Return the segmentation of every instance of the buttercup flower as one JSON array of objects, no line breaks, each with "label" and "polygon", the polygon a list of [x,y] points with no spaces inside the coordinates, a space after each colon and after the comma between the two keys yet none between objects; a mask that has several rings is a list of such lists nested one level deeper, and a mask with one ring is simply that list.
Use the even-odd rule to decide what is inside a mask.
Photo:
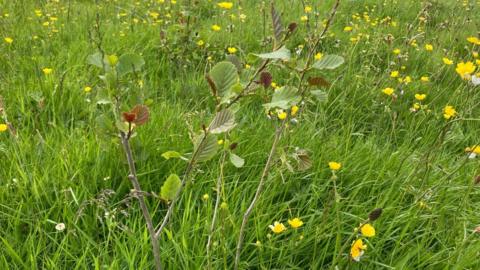
[{"label": "buttercup flower", "polygon": [[85,86],[84,88],[84,92],[89,93],[87,92],[91,92],[92,88],[89,86]]},{"label": "buttercup flower", "polygon": [[330,169],[334,171],[337,171],[341,169],[342,165],[343,164],[336,162],[332,161],[328,163]]},{"label": "buttercup flower", "polygon": [[444,57],[445,58],[442,58],[443,63],[446,65],[452,65],[453,63],[453,61],[448,58]]},{"label": "buttercup flower", "polygon": [[476,37],[470,36],[472,37],[468,37],[467,40],[469,42],[476,45],[480,45],[480,39]]},{"label": "buttercup flower", "polygon": [[283,111],[279,111],[277,114],[277,115],[280,120],[282,120],[286,119],[287,115],[287,113],[282,110]]},{"label": "buttercup flower", "polygon": [[444,118],[448,120],[455,116],[457,113],[454,107],[453,106],[447,105],[446,107],[445,105],[444,111],[444,115],[443,113]]},{"label": "buttercup flower", "polygon": [[4,132],[8,130],[8,125],[4,124],[0,124],[0,132]]},{"label": "buttercup flower", "polygon": [[472,62],[468,61],[469,62],[462,62],[457,64],[456,71],[462,78],[463,79],[469,79],[471,74],[475,71],[476,67],[475,66]]},{"label": "buttercup flower", "polygon": [[283,232],[288,229],[284,226],[284,224],[277,221],[275,221],[273,225],[269,225],[269,227],[274,233],[278,234]]},{"label": "buttercup flower", "polygon": [[375,236],[375,229],[371,224],[367,223],[368,224],[363,225],[360,229],[361,234],[366,237],[371,237]]},{"label": "buttercup flower", "polygon": [[426,50],[429,51],[433,51],[433,45],[430,44],[426,44],[425,47]]},{"label": "buttercup flower", "polygon": [[53,71],[53,69],[51,68],[43,68],[42,70],[45,75],[48,75],[52,73]]},{"label": "buttercup flower", "polygon": [[4,40],[5,42],[9,44],[13,43],[13,39],[9,37],[5,37]]},{"label": "buttercup flower", "polygon": [[291,111],[291,115],[294,116],[296,115],[299,109],[299,107],[295,105],[293,107],[292,105]]},{"label": "buttercup flower", "polygon": [[227,50],[229,54],[235,54],[237,51],[238,50],[234,47],[228,47]]},{"label": "buttercup flower", "polygon": [[364,245],[362,239],[358,239],[354,241],[351,247],[350,254],[351,258],[356,261],[359,262],[361,257],[364,253],[364,249],[365,251],[367,249],[367,245]]},{"label": "buttercup flower", "polygon": [[399,71],[393,71],[390,73],[390,77],[395,78],[399,76]]},{"label": "buttercup flower", "polygon": [[221,29],[222,28],[218,25],[214,24],[215,25],[212,25],[211,29],[216,32],[220,31]]},{"label": "buttercup flower", "polygon": [[299,218],[295,218],[291,220],[288,220],[288,224],[293,228],[296,229],[300,227],[304,224],[303,221],[302,222]]},{"label": "buttercup flower", "polygon": [[389,87],[388,87],[384,89],[383,88],[382,92],[387,95],[390,96],[394,93],[394,89]]},{"label": "buttercup flower", "polygon": [[426,94],[415,94],[415,99],[419,101],[423,101],[426,97]]},{"label": "buttercup flower", "polygon": [[220,8],[227,9],[231,9],[233,7],[233,3],[231,2],[221,2],[216,5],[220,7]]},{"label": "buttercup flower", "polygon": [[397,48],[398,49],[394,49],[393,52],[393,53],[397,55],[401,53],[401,50]]},{"label": "buttercup flower", "polygon": [[318,52],[315,56],[315,60],[320,60],[323,56],[323,54],[319,52],[319,54]]},{"label": "buttercup flower", "polygon": [[350,26],[345,26],[347,27],[344,27],[343,31],[344,29],[344,32],[350,32],[354,29]]}]

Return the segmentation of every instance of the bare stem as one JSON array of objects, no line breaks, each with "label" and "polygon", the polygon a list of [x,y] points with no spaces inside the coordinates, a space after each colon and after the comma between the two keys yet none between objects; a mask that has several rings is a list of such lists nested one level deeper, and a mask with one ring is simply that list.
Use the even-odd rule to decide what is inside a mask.
[{"label": "bare stem", "polygon": [[244,240],[244,236],[247,223],[250,216],[263,190],[264,184],[267,177],[269,173],[279,141],[284,129],[285,125],[283,122],[282,125],[276,129],[274,140],[266,163],[257,188],[255,195],[250,204],[248,208],[244,214],[239,234],[237,245],[234,270],[237,270],[239,266],[240,258]]},{"label": "bare stem", "polygon": [[139,201],[140,207],[148,229],[151,241],[155,263],[155,270],[161,270],[162,268],[160,257],[158,240],[155,234],[155,231],[150,214],[146,205],[143,193],[138,180],[134,161],[133,156],[127,135],[123,132],[121,132],[121,141],[126,155],[130,173],[128,177],[132,183],[135,191],[135,195]]},{"label": "bare stem", "polygon": [[208,234],[207,248],[206,246],[207,251],[208,269],[211,269],[210,250],[211,245],[217,217],[221,198],[221,192],[224,175],[223,170],[224,172],[224,167],[226,155],[226,152],[224,151],[221,158],[220,168],[220,172],[217,180],[216,187],[216,200],[215,204],[214,211],[210,227],[209,236]]}]

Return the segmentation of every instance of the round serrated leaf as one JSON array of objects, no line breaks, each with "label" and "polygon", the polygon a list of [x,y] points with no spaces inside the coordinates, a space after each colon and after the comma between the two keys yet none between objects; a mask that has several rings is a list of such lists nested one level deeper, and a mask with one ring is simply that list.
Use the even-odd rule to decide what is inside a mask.
[{"label": "round serrated leaf", "polygon": [[230,153],[230,161],[235,167],[239,168],[243,167],[245,162],[244,159],[237,155],[233,153]]},{"label": "round serrated leaf", "polygon": [[209,77],[211,81],[208,83],[213,83],[216,90],[218,96],[223,97],[228,95],[231,89],[231,87],[235,85],[239,81],[239,77],[235,65],[230,62],[223,61],[215,65],[209,73]]},{"label": "round serrated leaf", "polygon": [[324,56],[313,64],[313,68],[320,69],[320,70],[325,69],[334,69],[338,67],[343,64],[345,60],[344,59],[343,57],[336,55],[328,55]]},{"label": "round serrated leaf", "polygon": [[217,134],[229,131],[230,130],[235,127],[235,115],[230,110],[226,109],[216,113],[215,117],[211,123],[209,127],[209,131],[214,134]]},{"label": "round serrated leaf", "polygon": [[255,55],[263,59],[275,59],[288,60],[291,58],[291,54],[289,50],[285,47],[281,47],[281,48],[273,52],[268,53],[256,54]]},{"label": "round serrated leaf", "polygon": [[207,134],[209,135],[202,135],[198,136],[195,140],[194,149],[195,156],[192,158],[194,158],[196,162],[204,162],[210,160],[217,153],[218,145],[216,136],[212,134]]},{"label": "round serrated leaf", "polygon": [[160,197],[164,200],[168,201],[172,201],[175,197],[182,184],[180,179],[178,175],[175,174],[171,174],[162,185],[160,193]]}]

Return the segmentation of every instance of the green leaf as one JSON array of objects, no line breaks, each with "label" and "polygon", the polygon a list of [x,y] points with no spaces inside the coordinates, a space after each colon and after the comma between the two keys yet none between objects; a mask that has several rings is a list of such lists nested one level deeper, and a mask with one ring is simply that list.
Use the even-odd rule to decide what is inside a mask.
[{"label": "green leaf", "polygon": [[88,56],[87,59],[87,63],[98,67],[103,68],[104,61],[103,63],[102,58],[102,56],[100,52],[98,52]]},{"label": "green leaf", "polygon": [[178,175],[174,174],[171,174],[162,185],[160,193],[160,197],[164,200],[168,201],[172,201],[175,197],[182,184],[180,179]]},{"label": "green leaf", "polygon": [[204,162],[210,160],[217,152],[218,145],[216,136],[212,134],[209,133],[206,137],[203,134],[198,136],[195,140],[194,149],[194,153],[196,153],[195,160],[197,162]]},{"label": "green leaf", "polygon": [[107,135],[115,133],[115,126],[113,122],[109,117],[104,114],[101,114],[95,118],[96,126],[97,131],[101,134],[103,135]]},{"label": "green leaf", "polygon": [[167,160],[171,159],[172,158],[180,158],[182,157],[180,153],[175,151],[168,151],[161,154],[161,156]]},{"label": "green leaf", "polygon": [[142,56],[135,54],[125,54],[121,56],[120,57],[118,63],[116,67],[117,71],[120,76],[133,72],[139,72],[143,66],[144,66],[145,62]]},{"label": "green leaf", "polygon": [[230,93],[231,87],[239,82],[239,77],[235,65],[230,62],[223,61],[215,65],[209,73],[209,77],[211,81],[208,83],[213,83],[216,91],[216,95],[222,97],[226,96]]},{"label": "green leaf", "polygon": [[237,155],[233,153],[230,153],[230,161],[235,167],[239,168],[243,167],[245,162],[244,159]]},{"label": "green leaf", "polygon": [[209,127],[209,131],[213,134],[217,134],[221,133],[226,132],[234,128],[236,124],[235,121],[235,117],[234,113],[227,109],[226,109],[216,113],[215,117],[211,123]]},{"label": "green leaf", "polygon": [[336,55],[327,55],[325,56],[324,56],[313,64],[313,68],[320,69],[320,70],[325,69],[334,69],[338,67],[344,63],[345,61],[343,57]]},{"label": "green leaf", "polygon": [[299,102],[300,102],[301,98],[298,94],[298,90],[296,88],[288,86],[284,86],[274,92],[271,102],[263,105],[267,110],[274,108],[288,109],[293,105]]},{"label": "green leaf", "polygon": [[291,56],[291,54],[289,50],[284,46],[282,47],[276,51],[268,53],[257,54],[253,54],[263,59],[274,59],[289,60]]},{"label": "green leaf", "polygon": [[328,94],[325,92],[321,90],[313,90],[309,92],[315,97],[315,98],[318,102],[322,103],[327,101],[328,99]]}]

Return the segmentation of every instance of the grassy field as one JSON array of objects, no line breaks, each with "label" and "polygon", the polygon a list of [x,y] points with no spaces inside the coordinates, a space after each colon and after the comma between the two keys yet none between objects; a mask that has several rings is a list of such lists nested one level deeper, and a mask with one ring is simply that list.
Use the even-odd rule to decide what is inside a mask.
[{"label": "grassy field", "polygon": [[[272,162],[264,178],[264,188],[247,223],[239,269],[418,269],[480,269],[480,115],[480,86],[474,86],[480,68],[480,0],[342,0],[326,33],[315,48],[311,43],[325,27],[335,1],[276,0],[275,9],[281,14],[284,30],[291,21],[299,24],[284,44],[291,52],[290,60],[270,60],[264,71],[273,76],[273,86],[256,88],[235,107],[236,128],[216,136],[225,145],[206,162],[192,162],[200,144],[194,150],[191,136],[214,119],[216,104],[205,76],[218,63],[228,58],[243,68],[240,75],[243,87],[264,62],[253,54],[271,52],[274,42],[270,1],[238,0],[229,8],[211,0],[103,0],[0,0],[0,239],[0,269],[155,269],[151,240],[137,197],[144,197],[155,226],[163,220],[169,206],[160,189],[171,173],[187,180],[168,223],[157,239],[163,269],[233,269],[242,219],[255,194],[269,156]],[[269,102],[278,86],[294,86],[309,92],[315,88],[301,83],[306,82],[297,67],[321,60],[330,55],[342,56],[345,62],[336,69],[313,70],[305,76],[321,76],[328,82],[319,89],[329,95],[321,102],[307,97],[297,104],[300,111],[272,109],[269,117],[263,105]],[[125,134],[123,113],[140,103],[149,106],[149,122],[136,128],[130,141],[142,193],[134,192],[120,134]],[[142,55],[145,65],[119,79],[109,81],[105,65],[116,65],[115,57],[127,54]],[[367,246],[358,262],[352,258],[352,243],[357,238]],[[101,52],[109,60],[97,67],[88,63],[89,56]],[[306,149],[308,168],[297,170],[299,148]],[[357,230],[365,222],[375,228],[375,237]],[[378,207],[384,211],[377,220],[368,220],[369,214]],[[218,193],[220,199],[213,232],[211,228]],[[304,223],[296,229],[288,223],[296,217]],[[167,151],[179,153],[183,158],[164,158]],[[277,149],[269,155],[279,132]],[[241,159],[230,162],[231,151]],[[215,187],[219,178],[223,181],[220,190]],[[207,255],[208,236],[213,239]],[[228,149],[232,142],[238,143],[233,151]],[[286,226],[271,228],[277,221]]]}]

